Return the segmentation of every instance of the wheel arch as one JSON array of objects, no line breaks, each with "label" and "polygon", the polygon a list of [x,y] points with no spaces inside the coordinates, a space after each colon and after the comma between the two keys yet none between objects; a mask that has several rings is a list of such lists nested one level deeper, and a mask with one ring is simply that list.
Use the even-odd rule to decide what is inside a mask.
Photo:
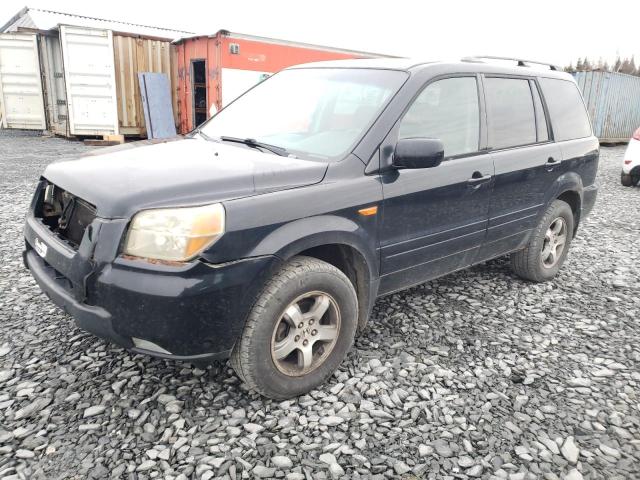
[{"label": "wheel arch", "polygon": [[[571,207],[574,218],[574,222],[573,235],[575,236],[581,219],[582,211],[583,184],[580,175],[575,172],[568,172],[559,177],[547,194],[546,199],[547,208],[554,200],[561,200],[565,202]],[[542,211],[543,215],[546,208]]]},{"label": "wheel arch", "polygon": [[301,255],[312,257],[327,262],[342,271],[353,283],[358,297],[359,307],[358,329],[362,330],[366,325],[368,317],[376,297],[379,282],[378,265],[379,261],[375,247],[375,234],[348,218],[329,215],[305,218],[285,224],[265,237],[256,248],[256,251],[270,251],[285,262],[296,256]]}]

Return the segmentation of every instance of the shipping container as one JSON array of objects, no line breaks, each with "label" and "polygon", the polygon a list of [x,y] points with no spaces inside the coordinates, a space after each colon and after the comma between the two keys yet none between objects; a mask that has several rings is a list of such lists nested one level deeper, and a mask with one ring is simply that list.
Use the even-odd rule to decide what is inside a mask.
[{"label": "shipping container", "polygon": [[70,135],[68,119],[67,102],[63,60],[59,34],[57,31],[39,35],[40,59],[45,105],[45,109],[47,117],[47,128],[53,133],[57,135],[66,136]]},{"label": "shipping container", "polygon": [[[145,121],[139,84],[138,73],[148,72],[166,74],[174,92],[177,84],[177,74],[175,66],[175,55],[170,42],[165,39],[148,38],[114,33],[114,58],[115,62],[117,102],[120,134],[127,135],[146,136]],[[173,95],[174,120],[177,125],[177,98]]]},{"label": "shipping container", "polygon": [[62,25],[60,29],[60,42],[62,47],[69,127],[69,134],[87,136],[119,134],[112,31],[108,30],[69,26]]},{"label": "shipping container", "polygon": [[593,124],[595,134],[602,143],[628,142],[635,130],[640,127],[640,77],[614,72],[590,71],[588,72],[576,72],[574,76],[583,94],[587,108]]},{"label": "shipping container", "polygon": [[0,35],[0,116],[3,128],[42,130],[46,129],[46,120],[40,71],[37,36],[33,33],[5,33]]},{"label": "shipping container", "polygon": [[329,60],[382,57],[383,55],[287,41],[235,33],[223,29],[213,35],[182,38],[175,41],[177,69],[177,90],[175,95],[178,100],[179,122],[178,132],[187,133],[207,119],[213,111],[219,110],[260,81],[283,68],[304,63]]},{"label": "shipping container", "polygon": [[[138,74],[149,72],[166,74],[174,92],[177,74],[174,50],[170,42],[186,32],[36,9],[25,8],[1,28],[0,41],[0,117],[3,128],[48,129],[55,134],[69,136],[95,136],[117,134],[145,136],[146,132]],[[177,97],[173,101],[174,123],[177,119]]]}]

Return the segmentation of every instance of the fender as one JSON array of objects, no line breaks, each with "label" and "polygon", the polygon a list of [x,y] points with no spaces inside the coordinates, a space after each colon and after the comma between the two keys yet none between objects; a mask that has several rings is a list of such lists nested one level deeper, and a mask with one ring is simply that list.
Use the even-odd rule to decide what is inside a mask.
[{"label": "fender", "polygon": [[577,229],[580,219],[582,207],[583,190],[584,188],[581,176],[577,173],[572,171],[560,175],[546,192],[544,200],[544,208],[540,210],[537,219],[538,223],[552,202],[566,192],[573,192],[578,194],[580,201],[577,208],[574,229]]},{"label": "fender", "polygon": [[375,236],[367,232],[362,226],[348,218],[334,215],[320,215],[301,219],[286,223],[270,233],[253,249],[250,256],[256,256],[268,254],[274,254],[280,258],[286,260],[303,251],[311,248],[329,244],[337,244],[349,246],[358,251],[365,259],[371,279],[376,279],[378,275],[378,268],[379,262],[376,247],[372,240]]}]

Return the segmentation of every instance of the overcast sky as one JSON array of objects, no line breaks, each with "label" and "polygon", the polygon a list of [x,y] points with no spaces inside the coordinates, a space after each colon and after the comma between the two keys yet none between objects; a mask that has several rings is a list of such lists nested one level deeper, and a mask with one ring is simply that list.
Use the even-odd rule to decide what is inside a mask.
[{"label": "overcast sky", "polygon": [[[440,0],[423,1],[399,0],[350,0],[282,0],[177,1],[115,0],[32,0],[27,4],[32,7],[204,33],[213,33],[220,29],[359,50],[429,59],[448,58],[476,54],[510,56],[551,62],[564,65],[586,55],[592,62],[602,57],[610,62],[616,57],[635,54],[637,64],[640,56],[640,3],[635,0],[604,0],[596,1],[535,0],[527,4],[521,1],[483,0],[470,1]],[[0,0],[0,26],[25,5],[24,0]]]}]

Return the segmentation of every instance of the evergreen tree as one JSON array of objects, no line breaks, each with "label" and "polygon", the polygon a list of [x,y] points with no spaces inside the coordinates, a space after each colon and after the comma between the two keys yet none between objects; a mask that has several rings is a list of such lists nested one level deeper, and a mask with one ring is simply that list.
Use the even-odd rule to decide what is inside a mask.
[{"label": "evergreen tree", "polygon": [[583,66],[582,59],[580,58],[578,58],[578,60],[576,64],[576,71],[583,71]]},{"label": "evergreen tree", "polygon": [[615,63],[613,67],[613,71],[615,72],[619,72],[621,68],[622,64],[620,57],[618,56]]}]

